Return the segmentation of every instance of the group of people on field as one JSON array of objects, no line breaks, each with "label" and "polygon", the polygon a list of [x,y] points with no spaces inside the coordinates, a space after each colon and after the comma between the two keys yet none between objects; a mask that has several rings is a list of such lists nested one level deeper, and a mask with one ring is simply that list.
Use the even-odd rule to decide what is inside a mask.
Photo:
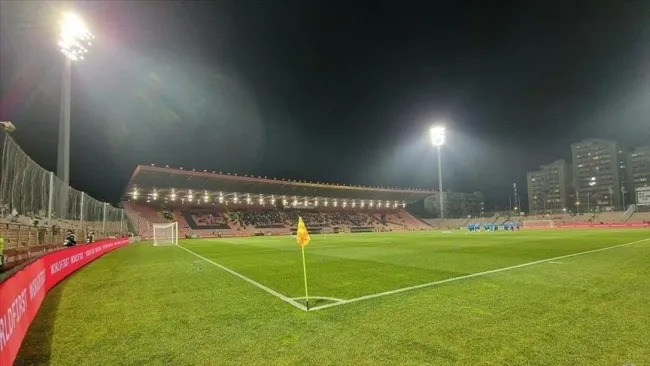
[{"label": "group of people on field", "polygon": [[[494,223],[475,224],[471,223],[467,225],[467,230],[471,232],[488,231],[499,231],[499,225]],[[502,229],[506,231],[511,231],[520,230],[520,222],[512,222],[508,221],[501,225]]]}]

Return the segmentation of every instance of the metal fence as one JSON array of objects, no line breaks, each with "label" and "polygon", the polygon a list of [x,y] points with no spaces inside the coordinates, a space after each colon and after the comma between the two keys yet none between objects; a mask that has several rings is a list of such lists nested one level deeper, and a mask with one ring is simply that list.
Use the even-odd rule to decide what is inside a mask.
[{"label": "metal fence", "polygon": [[62,243],[66,231],[70,229],[76,234],[78,242],[84,240],[87,233],[93,231],[96,239],[133,233],[136,229],[124,210],[99,201],[82,192],[70,187],[52,173],[46,170],[33,161],[8,134],[2,133],[2,152],[0,172],[0,236],[4,238],[6,249],[44,244],[53,244]]}]

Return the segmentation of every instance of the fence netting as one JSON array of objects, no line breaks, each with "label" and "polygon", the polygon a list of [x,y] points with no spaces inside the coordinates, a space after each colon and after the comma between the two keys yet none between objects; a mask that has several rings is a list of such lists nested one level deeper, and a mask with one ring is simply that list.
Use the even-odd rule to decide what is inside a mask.
[{"label": "fence netting", "polygon": [[0,234],[8,243],[7,247],[24,246],[39,244],[55,244],[55,242],[41,243],[45,241],[62,239],[66,230],[74,230],[78,241],[85,241],[86,234],[92,231],[96,239],[127,234],[135,232],[135,227],[123,209],[114,207],[104,202],[99,201],[84,193],[71,187],[32,160],[9,135],[2,133],[2,153],[0,169]]}]

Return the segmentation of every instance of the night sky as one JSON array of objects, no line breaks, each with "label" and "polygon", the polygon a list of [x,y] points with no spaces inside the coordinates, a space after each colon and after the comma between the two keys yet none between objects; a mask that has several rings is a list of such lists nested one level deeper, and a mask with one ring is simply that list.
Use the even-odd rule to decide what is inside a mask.
[{"label": "night sky", "polygon": [[[69,3],[86,21],[97,38],[87,59],[73,66],[71,185],[97,198],[117,202],[136,164],[155,164],[315,181],[413,188],[437,188],[437,161],[426,132],[434,122],[443,122],[448,130],[448,143],[443,149],[443,181],[447,190],[484,192],[489,208],[506,208],[513,181],[518,183],[525,202],[525,173],[558,158],[569,158],[571,143],[587,137],[613,138],[632,147],[650,140],[650,1],[405,1],[240,0],[203,2],[107,1]],[[0,24],[1,120],[10,120],[18,127],[13,136],[29,155],[48,170],[55,170],[62,58],[56,47],[59,16],[65,9],[61,3],[48,1],[2,1]]]}]

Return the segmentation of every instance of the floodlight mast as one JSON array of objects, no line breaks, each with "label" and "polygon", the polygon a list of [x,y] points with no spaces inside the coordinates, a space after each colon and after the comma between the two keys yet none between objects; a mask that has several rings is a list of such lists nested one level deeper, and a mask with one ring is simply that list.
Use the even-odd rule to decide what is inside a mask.
[{"label": "floodlight mast", "polygon": [[435,126],[430,129],[430,136],[432,145],[437,148],[438,162],[439,193],[440,209],[440,218],[443,219],[444,217],[444,201],[443,196],[442,173],[441,148],[445,142],[445,126]]},{"label": "floodlight mast", "polygon": [[65,13],[61,22],[60,37],[58,43],[60,50],[65,57],[63,70],[60,109],[59,133],[57,163],[57,175],[65,184],[69,184],[70,139],[70,108],[71,78],[72,62],[75,61],[83,60],[94,37],[90,32],[80,17],[72,13]]}]

